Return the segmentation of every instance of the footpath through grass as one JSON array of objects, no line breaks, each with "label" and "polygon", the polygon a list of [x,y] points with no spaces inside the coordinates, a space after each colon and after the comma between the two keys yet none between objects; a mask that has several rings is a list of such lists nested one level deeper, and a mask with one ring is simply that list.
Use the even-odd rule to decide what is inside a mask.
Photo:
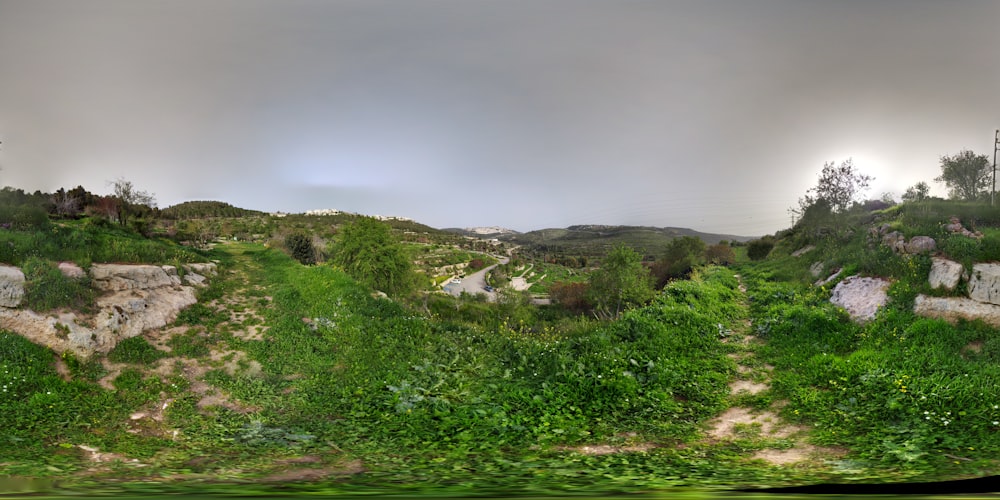
[{"label": "footpath through grass", "polygon": [[[826,303],[823,290],[770,282],[765,268],[743,268],[750,306],[731,270],[710,267],[689,280],[672,283],[648,306],[628,312],[618,321],[539,330],[492,321],[481,324],[427,318],[393,301],[376,298],[343,273],[329,266],[302,266],[280,252],[250,244],[230,244],[216,251],[224,272],[177,323],[184,332],[169,343],[195,361],[178,360],[179,366],[209,366],[198,379],[155,375],[148,364],[169,359],[137,341],[126,345],[116,359],[132,364],[113,381],[115,392],[95,384],[104,374],[98,365],[70,361],[72,381],[62,380],[52,366],[52,354],[15,335],[0,334],[0,369],[11,392],[0,395],[0,428],[10,429],[0,441],[0,474],[53,477],[75,485],[121,481],[164,482],[180,487],[224,481],[284,482],[302,480],[338,492],[373,493],[528,494],[633,492],[688,485],[719,487],[938,475],[970,475],[993,469],[998,448],[993,335],[981,327],[917,320],[896,309],[865,327],[856,327]],[[728,384],[736,376],[737,364],[727,356],[738,348],[721,341],[734,330],[744,331],[749,317],[751,333],[767,341],[755,354],[774,367],[769,399],[788,399],[781,417],[809,427],[816,445],[844,446],[851,451],[842,461],[777,467],[750,458],[755,450],[749,441],[714,442],[705,438],[706,423],[733,404]],[[169,401],[156,428],[131,432],[130,412],[157,407]],[[122,458],[97,465],[77,446],[97,447]],[[202,404],[215,388],[229,399],[212,407]],[[975,341],[984,345],[976,354],[964,348]]]}]

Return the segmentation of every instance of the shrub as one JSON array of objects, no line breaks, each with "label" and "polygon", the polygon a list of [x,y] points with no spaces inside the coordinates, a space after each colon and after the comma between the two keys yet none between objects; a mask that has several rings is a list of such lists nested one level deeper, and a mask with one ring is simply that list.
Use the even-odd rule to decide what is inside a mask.
[{"label": "shrub", "polygon": [[291,256],[304,265],[311,265],[316,263],[316,252],[311,239],[308,235],[301,233],[293,233],[286,237],[284,243],[285,247],[289,252]]},{"label": "shrub", "polygon": [[775,244],[773,240],[765,237],[760,239],[749,242],[747,246],[747,254],[750,259],[756,261],[762,260],[768,256]]}]

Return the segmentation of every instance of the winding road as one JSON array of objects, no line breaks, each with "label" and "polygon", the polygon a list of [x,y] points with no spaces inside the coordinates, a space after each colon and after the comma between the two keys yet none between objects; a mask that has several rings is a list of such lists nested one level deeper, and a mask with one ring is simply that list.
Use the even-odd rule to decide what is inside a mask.
[{"label": "winding road", "polygon": [[498,265],[506,264],[510,259],[507,257],[501,257],[499,263],[487,267],[463,278],[461,283],[449,283],[442,288],[453,296],[460,296],[462,292],[470,294],[483,294],[487,295],[489,301],[495,300],[495,292],[487,292],[485,289],[486,284],[485,277],[488,272]]}]

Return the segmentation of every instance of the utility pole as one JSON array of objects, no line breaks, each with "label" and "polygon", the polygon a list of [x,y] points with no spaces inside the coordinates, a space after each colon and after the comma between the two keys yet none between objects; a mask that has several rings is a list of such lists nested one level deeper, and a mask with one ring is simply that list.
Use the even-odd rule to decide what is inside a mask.
[{"label": "utility pole", "polygon": [[996,174],[997,152],[1000,147],[1000,129],[995,130],[995,141],[993,163],[993,185],[991,193],[991,206],[995,206],[996,184]]}]

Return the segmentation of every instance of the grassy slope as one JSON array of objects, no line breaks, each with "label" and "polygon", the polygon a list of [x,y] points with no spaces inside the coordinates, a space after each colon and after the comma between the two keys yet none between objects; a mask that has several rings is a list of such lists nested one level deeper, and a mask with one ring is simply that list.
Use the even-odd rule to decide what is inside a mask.
[{"label": "grassy slope", "polygon": [[543,229],[525,233],[500,236],[502,240],[521,245],[528,251],[543,253],[549,252],[598,257],[605,255],[615,245],[624,244],[644,255],[659,256],[664,253],[673,239],[682,236],[696,236],[711,245],[723,240],[736,241],[744,241],[749,238],[737,236],[702,233],[688,229],[674,228],[661,228],[630,226],[573,226],[565,229]]},{"label": "grassy slope", "polygon": [[[243,351],[263,369],[230,374],[217,367],[203,379],[229,394],[239,410],[202,410],[183,377],[148,378],[141,363],[119,376],[114,393],[93,384],[101,374],[100,366],[70,361],[75,380],[64,383],[51,368],[51,355],[13,335],[0,336],[5,384],[16,384],[15,396],[0,396],[0,428],[16,429],[0,445],[0,474],[66,477],[78,473],[77,481],[173,476],[216,479],[265,478],[290,468],[314,468],[335,479],[338,472],[365,470],[328,486],[339,491],[431,490],[552,492],[579,485],[606,492],[683,484],[754,484],[809,480],[957,476],[996,473],[997,434],[1000,344],[994,330],[973,322],[956,325],[916,318],[909,312],[914,294],[926,289],[927,258],[903,258],[868,245],[863,229],[819,241],[818,248],[801,259],[787,255],[805,241],[789,235],[769,261],[741,267],[749,304],[739,292],[731,271],[712,267],[692,281],[673,284],[651,304],[607,325],[586,324],[561,331],[532,332],[502,324],[471,325],[423,318],[391,302],[373,298],[340,272],[324,266],[302,267],[278,252],[253,245],[229,245],[215,256],[234,272],[203,293],[203,300],[242,297],[219,313],[202,306],[180,320],[202,333],[191,337],[205,349]],[[775,366],[770,390],[759,398],[767,401],[788,400],[781,417],[810,427],[814,443],[850,449],[846,458],[782,469],[747,460],[762,444],[751,438],[713,444],[701,438],[704,422],[735,402],[725,385],[735,374],[735,364],[724,355],[737,348],[719,341],[723,331],[745,329],[749,318],[751,332],[765,340],[756,355]],[[826,302],[829,290],[807,286],[809,264],[817,260],[867,274],[893,277],[893,305],[873,322],[857,327]],[[161,427],[180,430],[176,440],[153,432],[130,434],[128,414],[164,400],[173,399]],[[987,228],[987,238],[974,244],[935,233],[946,252],[961,260],[990,258],[1000,237]],[[75,444],[88,444],[151,464],[147,469],[120,464],[101,472],[85,460]],[[265,341],[243,340],[232,334],[251,325],[232,319],[230,312],[257,308],[268,328]],[[644,453],[591,456],[572,451],[583,444],[638,444],[657,445]],[[889,213],[889,223],[906,221],[907,213]],[[309,464],[291,465],[296,457],[309,457]],[[974,341],[982,345],[978,353],[966,348]]]},{"label": "grassy slope", "polygon": [[[189,478],[266,477],[290,466],[282,458],[309,456],[309,466],[330,473],[360,467],[367,471],[347,482],[350,488],[495,488],[499,491],[553,491],[584,484],[598,491],[672,484],[743,481],[774,473],[741,466],[729,450],[699,443],[699,425],[727,406],[727,380],[734,368],[718,338],[718,324],[736,321],[745,313],[735,298],[735,280],[718,273],[698,284],[680,284],[652,305],[607,326],[585,325],[573,332],[535,334],[501,325],[494,329],[439,322],[416,316],[392,302],[375,299],[339,271],[323,266],[303,267],[278,252],[247,244],[226,246],[223,264],[240,270],[204,293],[202,299],[250,296],[243,304],[265,303],[266,341],[245,341],[232,334],[244,326],[205,307],[179,320],[201,330],[200,341],[214,351],[239,350],[262,365],[262,372],[226,373],[218,363],[203,379],[228,394],[236,409],[198,409],[198,399],[181,376],[162,380],[146,375],[149,367],[138,364],[114,383],[125,391],[107,392],[93,384],[100,372],[63,383],[39,355],[6,358],[4,369],[35,373],[35,385],[23,388],[21,397],[4,399],[2,414],[34,444],[30,449],[11,439],[4,455],[18,451],[17,462],[2,461],[1,472],[62,477],[73,472],[94,480],[182,475]],[[619,456],[583,456],[563,446],[644,441],[661,447],[627,460]],[[171,399],[161,427],[166,433],[129,433],[128,413],[158,404]],[[74,445],[90,445],[150,464],[142,469],[123,464],[97,471]],[[44,389],[69,408],[57,414],[39,409]],[[15,336],[5,336],[4,349],[35,349]],[[66,427],[65,415],[77,415],[78,423]],[[690,309],[700,301],[710,301],[711,307]],[[173,428],[179,431],[176,438],[165,438]],[[102,417],[101,409],[116,408]]]}]

